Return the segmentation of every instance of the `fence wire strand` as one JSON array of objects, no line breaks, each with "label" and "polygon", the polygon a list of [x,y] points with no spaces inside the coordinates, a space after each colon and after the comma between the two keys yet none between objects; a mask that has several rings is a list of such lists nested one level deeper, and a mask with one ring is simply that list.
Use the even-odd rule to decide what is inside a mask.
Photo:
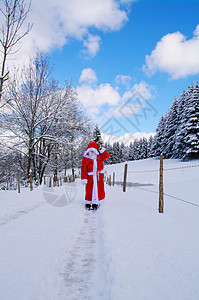
[{"label": "fence wire strand", "polygon": [[[167,171],[181,169],[186,169],[190,168],[199,167],[199,165],[193,165],[191,166],[180,167],[172,168],[163,169],[163,171]],[[150,170],[136,171],[128,171],[128,173],[146,173],[155,172],[159,172],[159,168],[158,170]]]},{"label": "fence wire strand", "polygon": [[[187,203],[194,206],[199,207],[199,205],[193,202],[188,201],[174,196],[170,195],[166,193],[163,193],[163,195],[174,199],[176,200],[180,200],[179,201]],[[138,189],[150,192],[157,194],[159,193],[158,191],[154,191],[150,190],[144,188],[136,187]]]},{"label": "fence wire strand", "polygon": [[191,205],[199,207],[199,205],[195,203],[182,199],[168,194],[166,193],[164,193],[165,196],[170,197],[174,199],[179,200],[179,201],[187,203]]},{"label": "fence wire strand", "polygon": [[[199,207],[199,204],[197,204],[193,202],[188,201],[175,196],[170,195],[166,193],[163,193],[163,195],[174,199],[188,204],[192,205],[196,207]],[[182,167],[175,167],[171,168],[163,169],[163,171],[169,171],[176,170],[187,169],[192,168],[199,167],[199,163],[198,165],[194,165]],[[158,170],[151,170],[133,171],[129,171],[126,173],[130,174],[129,173],[133,174],[144,173],[159,172],[159,168]],[[136,186],[135,187],[135,188],[146,191],[157,194],[159,193],[158,191],[154,191],[147,189]],[[118,174],[120,175],[115,174],[115,177],[119,178],[117,177],[123,176],[123,173]],[[122,185],[123,183],[121,180],[120,184]],[[132,183],[134,182],[129,182]]]}]

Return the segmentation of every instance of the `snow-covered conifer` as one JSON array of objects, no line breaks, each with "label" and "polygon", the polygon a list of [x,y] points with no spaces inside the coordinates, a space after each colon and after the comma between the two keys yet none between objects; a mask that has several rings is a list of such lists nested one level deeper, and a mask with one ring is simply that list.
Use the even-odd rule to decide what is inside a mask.
[{"label": "snow-covered conifer", "polygon": [[199,158],[199,92],[198,81],[193,89],[192,87],[188,100],[187,98],[187,109],[186,109],[188,117],[186,125],[186,134],[184,142],[185,142],[185,152],[183,158],[193,159],[198,158]]},{"label": "snow-covered conifer", "polygon": [[173,149],[175,142],[175,133],[177,129],[178,125],[178,114],[177,109],[178,101],[176,97],[175,97],[171,107],[166,115],[165,120],[164,140],[162,147],[162,152],[165,158],[169,158],[172,157],[173,153]]},{"label": "snow-covered conifer", "polygon": [[147,149],[148,147],[147,152],[147,156],[148,158],[152,157],[151,149],[153,141],[153,137],[151,136],[150,136],[148,141],[148,145]]},{"label": "snow-covered conifer", "polygon": [[162,153],[164,149],[163,150],[163,145],[165,129],[165,118],[162,116],[158,124],[158,126],[156,130],[156,134],[153,140],[152,149],[151,147],[151,152],[153,156],[158,156]]},{"label": "snow-covered conifer", "polygon": [[96,125],[93,132],[93,138],[92,138],[95,143],[100,142],[101,146],[103,143],[103,139],[102,141],[101,133],[99,129],[98,125]]}]

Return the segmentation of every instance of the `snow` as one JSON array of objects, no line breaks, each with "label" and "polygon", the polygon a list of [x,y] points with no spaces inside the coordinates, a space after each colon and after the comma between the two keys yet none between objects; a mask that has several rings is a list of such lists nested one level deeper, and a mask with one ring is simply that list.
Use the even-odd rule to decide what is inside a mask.
[{"label": "snow", "polygon": [[[0,191],[0,300],[72,300],[76,299],[131,300],[180,300],[185,299],[194,300],[199,299],[198,283],[199,279],[199,262],[198,258],[199,248],[199,202],[198,198],[199,160],[184,162],[177,160],[164,160],[164,214],[158,214],[158,197],[159,159],[148,159],[139,161],[128,162],[128,173],[127,180],[138,184],[134,187],[128,187],[125,194],[120,186],[106,186],[106,199],[98,211],[86,211],[83,204],[84,188],[78,179],[73,183],[51,189],[40,186],[31,192],[24,188],[19,195],[16,191]],[[116,180],[122,180],[123,176],[124,163],[114,165],[105,166],[108,176],[116,172]],[[66,197],[73,191],[70,202]],[[48,195],[52,201],[48,202]]]}]

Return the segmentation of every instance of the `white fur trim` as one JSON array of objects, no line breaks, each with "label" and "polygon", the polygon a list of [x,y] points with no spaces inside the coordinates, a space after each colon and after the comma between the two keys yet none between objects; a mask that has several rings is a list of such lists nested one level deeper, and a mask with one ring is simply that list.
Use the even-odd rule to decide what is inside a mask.
[{"label": "white fur trim", "polygon": [[98,199],[98,192],[97,177],[97,161],[95,158],[93,165],[93,183],[92,198],[92,203],[94,204],[98,204],[99,200]]},{"label": "white fur trim", "polygon": [[[96,203],[92,201],[93,200],[84,200],[85,204],[96,204]],[[101,200],[97,200],[99,201],[97,204],[99,204],[103,202],[104,202],[105,198]]]},{"label": "white fur trim", "polygon": [[97,150],[98,149],[93,148],[89,148],[85,151],[84,156],[86,156],[86,153],[87,155],[90,151],[94,151],[97,155],[99,154]]},{"label": "white fur trim", "polygon": [[84,200],[85,204],[92,204],[92,201],[86,200]]},{"label": "white fur trim", "polygon": [[104,147],[102,147],[97,150],[101,153],[103,153],[106,149]]},{"label": "white fur trim", "polygon": [[83,184],[87,184],[88,180],[86,179],[82,179],[81,182]]},{"label": "white fur trim", "polygon": [[83,156],[89,159],[93,160],[94,159],[90,157],[88,153],[85,155]]}]

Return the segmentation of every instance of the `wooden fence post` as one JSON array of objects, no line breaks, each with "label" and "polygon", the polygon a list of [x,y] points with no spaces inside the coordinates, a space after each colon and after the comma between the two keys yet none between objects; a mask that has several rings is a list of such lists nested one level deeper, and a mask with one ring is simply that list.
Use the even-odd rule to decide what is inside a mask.
[{"label": "wooden fence post", "polygon": [[160,158],[160,169],[159,184],[159,213],[163,213],[163,209],[164,205],[163,200],[163,156],[161,153]]},{"label": "wooden fence post", "polygon": [[109,175],[109,184],[111,187],[111,175]]},{"label": "wooden fence post", "polygon": [[39,174],[37,174],[37,179],[38,185],[40,185],[40,181]]},{"label": "wooden fence post", "polygon": [[18,193],[20,193],[20,172],[18,168]]},{"label": "wooden fence post", "polygon": [[113,187],[115,183],[115,172],[113,172]]},{"label": "wooden fence post", "polygon": [[49,187],[53,186],[52,185],[51,179],[52,180],[50,175],[49,180]]},{"label": "wooden fence post", "polygon": [[46,177],[44,173],[44,185],[46,185]]},{"label": "wooden fence post", "polygon": [[60,175],[60,186],[62,186],[62,177]]},{"label": "wooden fence post", "polygon": [[124,174],[123,187],[123,192],[126,192],[126,186],[127,172],[127,164],[126,162],[124,170]]},{"label": "wooden fence post", "polygon": [[30,175],[29,173],[30,181],[30,191],[34,190],[33,189],[33,184],[32,175],[32,171],[30,169]]}]

